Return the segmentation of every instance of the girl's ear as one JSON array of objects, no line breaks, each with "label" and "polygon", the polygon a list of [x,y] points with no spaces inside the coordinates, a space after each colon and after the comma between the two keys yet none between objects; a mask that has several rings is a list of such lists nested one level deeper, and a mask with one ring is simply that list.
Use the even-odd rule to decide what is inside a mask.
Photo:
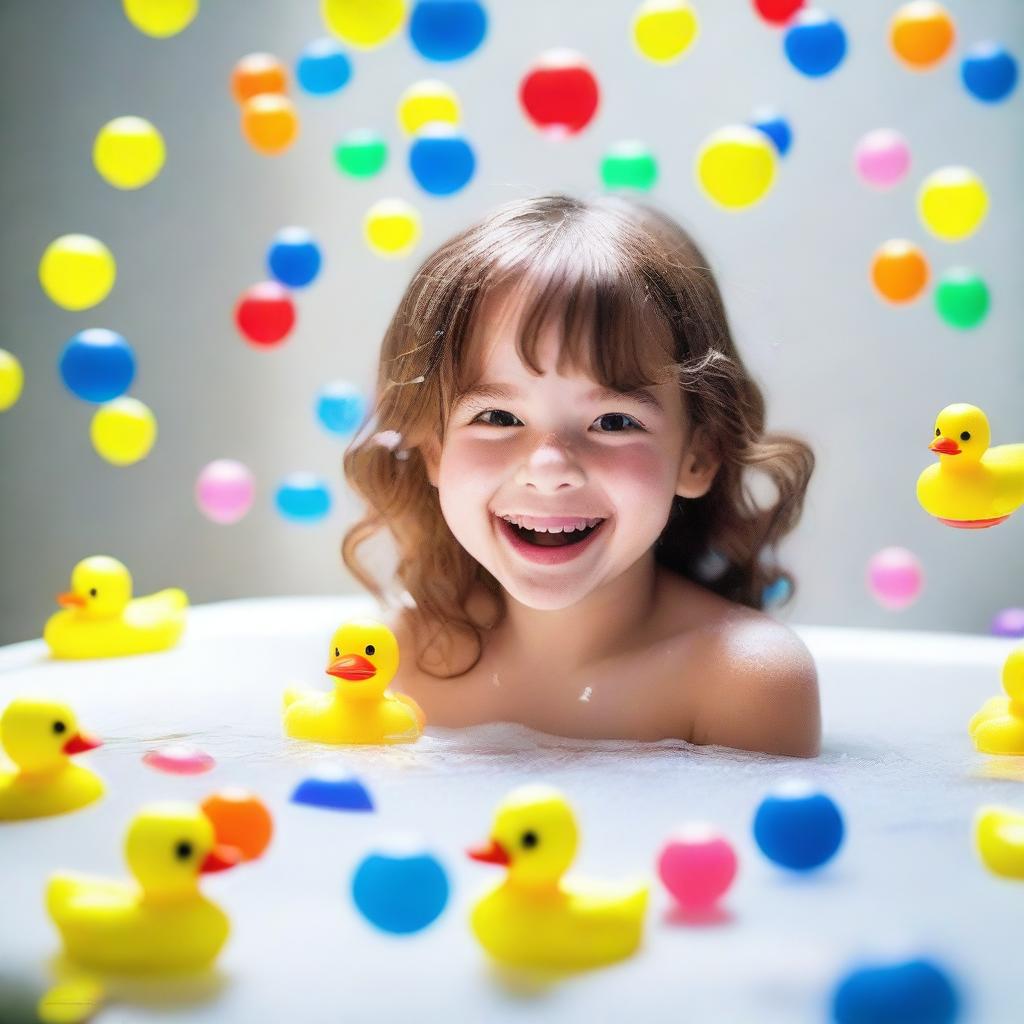
[{"label": "girl's ear", "polygon": [[721,464],[721,460],[704,429],[699,427],[694,429],[682,459],[677,484],[676,495],[686,498],[698,498],[704,496],[710,488]]}]

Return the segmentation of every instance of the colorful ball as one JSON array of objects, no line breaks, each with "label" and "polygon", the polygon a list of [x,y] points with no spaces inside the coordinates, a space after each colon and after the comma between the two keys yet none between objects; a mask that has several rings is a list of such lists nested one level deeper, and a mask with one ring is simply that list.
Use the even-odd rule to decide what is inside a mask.
[{"label": "colorful ball", "polygon": [[120,334],[104,328],[90,328],[77,333],[66,344],[59,362],[59,370],[64,384],[72,394],[86,401],[102,403],[118,397],[128,390],[135,376],[136,363],[132,348]]},{"label": "colorful ball", "polygon": [[150,122],[140,117],[124,116],[113,119],[102,127],[95,140],[93,150],[93,162],[99,174],[112,186],[126,190],[141,188],[156,178],[165,163],[165,145],[161,134]]},{"label": "colorful ball", "polygon": [[905,139],[900,133],[886,129],[878,129],[865,134],[857,144],[854,155],[855,165],[860,177],[868,184],[878,188],[887,188],[896,184],[904,178],[910,166],[910,151]]},{"label": "colorful ball", "polygon": [[311,473],[297,472],[286,477],[279,486],[275,495],[275,504],[279,513],[286,519],[295,522],[312,522],[320,520],[327,516],[331,507],[331,494],[325,481]]},{"label": "colorful ball", "polygon": [[322,38],[311,42],[301,52],[296,65],[296,78],[301,88],[310,95],[321,96],[334,94],[343,88],[350,80],[352,71],[350,61],[342,49],[332,38]]},{"label": "colorful ball", "polygon": [[473,178],[476,162],[474,151],[465,138],[449,124],[436,122],[425,125],[418,133],[410,149],[409,158],[410,171],[421,188],[433,195],[449,195],[461,190]]},{"label": "colorful ball", "polygon": [[263,155],[278,155],[290,147],[299,133],[299,121],[294,106],[288,97],[273,93],[261,93],[250,98],[242,105],[242,133],[251,146]]},{"label": "colorful ball", "polygon": [[613,144],[607,151],[601,162],[600,171],[602,183],[606,189],[628,189],[638,191],[648,191],[656,184],[658,176],[658,167],[656,159],[650,149],[640,141],[630,140]]},{"label": "colorful ball", "polygon": [[204,800],[200,806],[203,812],[213,825],[217,842],[237,848],[245,861],[260,857],[269,844],[273,834],[273,821],[269,811],[259,798],[247,790],[237,787],[227,787]]},{"label": "colorful ball", "polygon": [[973,270],[963,267],[954,267],[944,273],[940,279],[935,292],[936,309],[943,320],[951,326],[961,329],[970,329],[981,323],[986,317],[990,303],[989,290],[984,280]]},{"label": "colorful ball", "polygon": [[756,811],[753,826],[754,838],[763,854],[774,863],[794,871],[805,871],[817,868],[831,860],[841,845],[844,834],[843,818],[836,803],[827,795],[802,782],[783,784],[763,799]]},{"label": "colorful ball", "polygon": [[1012,638],[1024,638],[1024,608],[1012,607],[1002,610],[996,615],[991,624],[990,630],[993,635]]},{"label": "colorful ball", "polygon": [[831,1000],[831,1020],[838,1024],[952,1024],[960,1018],[961,999],[953,980],[942,965],[923,957],[908,960],[865,963],[851,969],[839,980]]},{"label": "colorful ball", "polygon": [[0,413],[9,409],[18,401],[22,391],[24,379],[23,369],[19,360],[10,352],[0,349]]},{"label": "colorful ball", "polygon": [[158,38],[166,38],[177,34],[186,28],[196,16],[199,6],[199,0],[123,0],[123,8],[128,19],[141,33]]},{"label": "colorful ball", "polygon": [[342,766],[327,765],[314,774],[303,779],[297,784],[290,797],[291,802],[330,810],[361,813],[375,810],[371,794],[363,783]]},{"label": "colorful ball", "polygon": [[810,77],[821,77],[834,71],[844,59],[847,49],[846,34],[840,23],[828,14],[812,9],[804,9],[797,14],[786,31],[783,42],[785,54],[795,69]]},{"label": "colorful ball", "polygon": [[168,774],[183,775],[203,774],[211,770],[215,764],[214,758],[197,748],[185,745],[174,744],[147,751],[142,758],[143,763],[157,770]]},{"label": "colorful ball", "polygon": [[961,66],[961,78],[965,87],[972,96],[984,102],[993,103],[1001,102],[1013,92],[1018,78],[1018,64],[1013,55],[1000,44],[993,42],[983,42],[972,47],[963,59]]},{"label": "colorful ball", "polygon": [[405,134],[413,135],[425,125],[432,122],[441,122],[457,125],[461,118],[461,109],[456,93],[444,83],[436,80],[424,80],[413,84],[400,95],[397,109],[399,125]]},{"label": "colorful ball", "polygon": [[401,848],[377,850],[366,856],[357,867],[351,880],[351,894],[356,907],[370,923],[383,931],[394,934],[410,934],[424,929],[440,916],[448,901],[450,888],[447,873],[438,858],[426,850],[416,848],[411,844],[404,844]]},{"label": "colorful ball", "polygon": [[706,140],[699,151],[696,164],[697,179],[705,194],[720,205],[728,209],[741,209],[760,201],[770,190],[775,177],[776,160],[774,146],[762,132],[744,125],[721,128]]},{"label": "colorful ball", "polygon": [[93,237],[77,234],[68,234],[55,239],[45,250],[39,265],[39,277],[43,290],[56,305],[69,310],[78,311],[93,307],[107,297],[116,280],[116,263],[109,249],[101,242]]},{"label": "colorful ball", "polygon": [[353,433],[363,420],[366,412],[366,401],[360,390],[353,384],[344,380],[336,380],[322,388],[317,398],[316,414],[323,427],[331,433],[344,436]]},{"label": "colorful ball", "polygon": [[200,510],[210,521],[221,524],[233,524],[245,516],[253,504],[255,489],[253,474],[243,463],[229,459],[220,459],[207,464],[198,475],[195,487],[195,499]]},{"label": "colorful ball", "polygon": [[923,223],[933,234],[945,241],[959,241],[974,233],[986,216],[988,205],[988,195],[982,180],[969,168],[956,166],[939,169],[927,177],[918,193],[918,212]]},{"label": "colorful ball", "polygon": [[786,576],[781,576],[762,589],[762,605],[766,608],[775,607],[783,604],[791,597],[793,589],[792,584]]},{"label": "colorful ball", "polygon": [[934,66],[944,58],[952,46],[955,34],[954,23],[946,10],[934,0],[914,0],[896,11],[890,23],[890,44],[896,55],[909,67],[915,70],[925,70]]},{"label": "colorful ball", "polygon": [[876,252],[872,260],[871,271],[872,281],[879,295],[891,303],[905,303],[916,299],[924,289],[929,277],[929,266],[922,250],[912,242],[900,239],[886,241]]},{"label": "colorful ball", "polygon": [[660,852],[657,864],[659,877],[679,905],[686,910],[699,911],[711,909],[729,889],[737,873],[737,857],[729,840],[709,825],[693,824],[680,829],[666,843]]},{"label": "colorful ball", "polygon": [[93,417],[90,432],[92,443],[98,454],[107,461],[118,466],[134,464],[147,456],[152,448],[157,436],[157,425],[155,417],[148,407],[136,399],[128,397],[120,397],[99,407]]},{"label": "colorful ball", "polygon": [[483,5],[475,0],[418,0],[413,10],[409,26],[410,41],[416,50],[426,59],[441,62],[457,60],[466,57],[478,48],[485,37],[487,29],[487,16]]},{"label": "colorful ball", "polygon": [[276,233],[267,252],[267,263],[270,274],[283,285],[292,288],[305,287],[317,277],[322,264],[322,256],[320,248],[310,232],[302,227],[287,227]]},{"label": "colorful ball", "polygon": [[362,179],[373,177],[381,171],[386,164],[388,153],[387,143],[378,133],[368,130],[359,130],[346,134],[336,146],[334,150],[335,163],[341,172],[353,178]]},{"label": "colorful ball", "polygon": [[632,25],[633,40],[637,50],[645,57],[656,63],[670,63],[680,58],[692,45],[699,33],[699,23],[696,11],[687,0],[645,0],[634,14]]},{"label": "colorful ball", "polygon": [[244,339],[257,346],[273,346],[284,340],[293,328],[296,318],[295,306],[287,290],[276,281],[265,281],[252,286],[240,297],[235,309],[235,322]]},{"label": "colorful ball", "polygon": [[913,604],[919,598],[923,585],[923,572],[920,562],[912,552],[900,547],[888,547],[877,552],[868,562],[868,588],[880,605],[891,610],[900,610]]},{"label": "colorful ball", "polygon": [[231,92],[237,103],[242,104],[255,96],[263,94],[282,94],[288,91],[288,75],[284,64],[274,55],[262,52],[255,52],[242,57],[233,68],[231,78]]},{"label": "colorful ball", "polygon": [[754,0],[754,7],[758,14],[767,22],[774,25],[783,25],[804,5],[804,0]]},{"label": "colorful ball", "polygon": [[596,78],[583,57],[575,51],[563,49],[548,50],[536,60],[521,81],[519,89],[519,101],[529,120],[537,127],[554,137],[559,138],[580,132],[592,119],[599,105],[599,88]]},{"label": "colorful ball", "polygon": [[421,226],[419,213],[411,205],[400,199],[385,199],[377,202],[368,210],[364,220],[364,235],[369,246],[378,255],[388,257],[400,257],[409,253],[414,247],[420,236]]},{"label": "colorful ball", "polygon": [[791,148],[793,135],[790,123],[777,111],[764,109],[755,112],[751,124],[756,129],[767,135],[773,144],[779,156],[785,156]]},{"label": "colorful ball", "polygon": [[341,40],[359,48],[369,49],[381,45],[398,32],[405,18],[406,12],[406,0],[321,0],[321,14],[326,27]]}]

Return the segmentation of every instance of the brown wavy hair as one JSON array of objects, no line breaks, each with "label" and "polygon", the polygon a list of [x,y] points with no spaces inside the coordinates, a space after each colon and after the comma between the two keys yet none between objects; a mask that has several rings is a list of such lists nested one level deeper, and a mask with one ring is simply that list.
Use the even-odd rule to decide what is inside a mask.
[{"label": "brown wavy hair", "polygon": [[[517,347],[525,365],[538,375],[538,335],[550,323],[560,330],[559,366],[580,367],[599,383],[620,390],[677,380],[692,428],[702,428],[722,463],[708,492],[695,500],[676,496],[655,549],[656,562],[735,602],[760,609],[766,587],[785,578],[791,593],[795,581],[776,562],[777,543],[797,524],[815,459],[803,440],[764,432],[764,399],[736,350],[717,283],[700,249],[677,223],[659,211],[615,196],[585,200],[555,194],[508,202],[437,248],[414,273],[383,339],[374,407],[343,456],[347,483],[366,503],[366,512],[344,535],[341,555],[349,571],[385,605],[395,600],[356,556],[359,546],[386,527],[398,548],[395,579],[414,601],[419,669],[431,650],[435,667],[448,665],[454,639],[462,635],[476,642],[473,664],[446,677],[464,674],[480,659],[485,631],[497,625],[505,615],[504,592],[498,580],[465,551],[446,525],[420,449],[427,444],[444,444],[448,411],[476,378],[480,346],[471,344],[484,301],[504,285],[523,286],[524,299]],[[772,494],[758,501],[750,484],[756,473],[770,480]],[[470,595],[484,593],[491,613],[480,613]]]}]

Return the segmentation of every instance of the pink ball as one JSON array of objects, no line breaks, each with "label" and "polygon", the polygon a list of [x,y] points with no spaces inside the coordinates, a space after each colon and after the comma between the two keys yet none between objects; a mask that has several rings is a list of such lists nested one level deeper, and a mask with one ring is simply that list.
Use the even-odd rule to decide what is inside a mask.
[{"label": "pink ball", "polygon": [[866,183],[878,188],[886,188],[896,184],[906,175],[910,162],[910,153],[905,139],[897,132],[885,128],[865,134],[858,143],[855,150],[855,163],[859,174]]},{"label": "pink ball", "polygon": [[910,605],[918,598],[923,586],[923,571],[917,558],[911,551],[898,547],[889,547],[878,552],[870,560],[868,566],[868,586],[875,598],[882,606],[892,610],[902,609]]},{"label": "pink ball", "polygon": [[197,748],[184,745],[170,745],[164,747],[148,751],[142,757],[143,762],[157,770],[170,774],[189,775],[205,773],[213,768],[215,763],[213,757]]},{"label": "pink ball", "polygon": [[711,909],[730,887],[737,870],[737,857],[730,842],[710,825],[694,824],[679,829],[664,845],[658,858],[658,871],[662,882],[683,909],[697,911]]},{"label": "pink ball", "polygon": [[201,471],[196,481],[196,498],[198,506],[205,516],[214,522],[225,524],[235,523],[249,511],[254,499],[254,480],[251,472],[246,466],[236,461],[224,459],[211,462]]}]

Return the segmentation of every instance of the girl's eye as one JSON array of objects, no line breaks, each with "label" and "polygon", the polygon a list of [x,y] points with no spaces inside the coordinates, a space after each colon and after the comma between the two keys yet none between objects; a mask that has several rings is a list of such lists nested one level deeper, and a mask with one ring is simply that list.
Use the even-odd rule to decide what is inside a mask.
[{"label": "girl's eye", "polygon": [[[598,431],[604,433],[618,433],[644,429],[640,423],[629,415],[620,413],[610,413],[601,415],[596,422],[611,419],[615,421],[629,420],[634,426],[624,428],[620,426]],[[472,422],[481,421],[481,417],[491,415],[506,417],[516,421],[515,423],[497,422],[485,423],[485,425],[502,426],[522,425],[514,415],[503,410],[485,410],[477,415]]]},{"label": "girl's eye", "polygon": [[598,421],[610,419],[618,421],[623,420],[631,421],[634,425],[633,427],[624,429],[614,429],[600,432],[614,433],[625,432],[629,429],[640,430],[645,429],[634,418],[626,414],[618,413],[611,413],[600,416]]},{"label": "girl's eye", "polygon": [[[497,416],[509,417],[514,420],[518,418],[504,410],[494,410],[488,409],[478,414],[471,422],[475,422],[479,421],[481,417],[493,414]],[[500,423],[485,423],[485,425],[506,426],[516,425],[517,424]],[[517,419],[517,423],[521,425],[520,423]]]}]

